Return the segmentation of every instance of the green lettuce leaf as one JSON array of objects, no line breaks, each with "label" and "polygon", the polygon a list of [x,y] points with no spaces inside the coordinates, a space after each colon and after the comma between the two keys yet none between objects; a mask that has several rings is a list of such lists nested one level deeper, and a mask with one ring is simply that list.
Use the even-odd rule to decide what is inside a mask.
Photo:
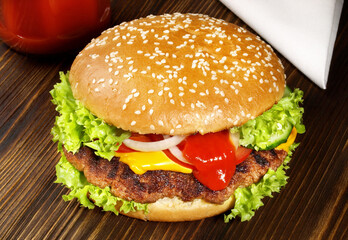
[{"label": "green lettuce leaf", "polygon": [[258,150],[266,150],[274,148],[286,140],[293,126],[296,128],[297,132],[301,134],[305,132],[305,127],[303,124],[302,120],[304,109],[298,105],[303,102],[303,92],[296,88],[294,91],[289,93],[270,109],[254,119],[250,120],[242,126],[232,128],[231,131],[240,133],[240,145]]},{"label": "green lettuce leaf", "polygon": [[117,197],[113,196],[110,191],[110,186],[102,189],[89,183],[83,173],[79,171],[72,165],[68,162],[62,151],[62,156],[60,160],[56,166],[56,172],[57,178],[56,183],[60,183],[62,184],[71,190],[68,194],[63,196],[64,201],[69,201],[75,198],[79,201],[82,206],[87,208],[92,209],[96,206],[103,208],[104,211],[112,211],[117,215],[120,213],[115,209],[116,204],[120,207],[120,211],[126,213],[132,211],[134,212],[138,210],[147,212],[147,204],[143,204],[132,201],[127,201]]},{"label": "green lettuce leaf", "polygon": [[235,204],[230,214],[224,216],[225,223],[239,216],[242,221],[247,221],[251,219],[254,215],[256,210],[263,205],[262,199],[266,196],[271,197],[273,192],[280,192],[281,187],[285,186],[287,182],[288,177],[285,171],[288,167],[287,164],[288,164],[295,149],[299,144],[292,144],[289,149],[288,154],[283,163],[276,171],[270,169],[258,183],[255,183],[250,186],[243,188],[237,188],[234,194],[235,196]]},{"label": "green lettuce leaf", "polygon": [[60,73],[61,82],[56,84],[53,90],[49,91],[52,97],[52,102],[56,105],[56,109],[60,115],[56,117],[55,124],[51,132],[53,136],[53,141],[59,141],[59,145],[63,144],[66,149],[71,152],[76,153],[79,148],[83,145],[87,146],[95,150],[96,155],[111,160],[122,141],[130,136],[130,133],[109,125],[99,118],[96,117],[77,100],[74,99],[68,79],[69,74]]}]

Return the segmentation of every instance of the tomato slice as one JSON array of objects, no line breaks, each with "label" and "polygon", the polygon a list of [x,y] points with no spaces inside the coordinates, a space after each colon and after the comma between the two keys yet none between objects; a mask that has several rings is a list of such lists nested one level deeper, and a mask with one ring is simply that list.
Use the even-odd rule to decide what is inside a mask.
[{"label": "tomato slice", "polygon": [[129,148],[122,143],[119,147],[117,151],[115,152],[122,153],[137,152],[137,151],[130,148]]},{"label": "tomato slice", "polygon": [[131,137],[129,138],[132,140],[138,141],[141,142],[150,142],[152,141],[150,137],[146,135],[136,133],[132,133]]},{"label": "tomato slice", "polygon": [[239,146],[236,151],[235,153],[236,159],[236,163],[237,165],[244,161],[250,154],[252,151],[252,149],[244,148],[246,147]]}]

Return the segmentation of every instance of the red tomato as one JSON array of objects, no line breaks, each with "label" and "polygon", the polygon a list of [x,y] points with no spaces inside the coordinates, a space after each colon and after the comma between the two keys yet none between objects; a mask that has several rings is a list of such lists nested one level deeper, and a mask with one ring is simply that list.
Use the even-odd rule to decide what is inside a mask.
[{"label": "red tomato", "polygon": [[239,146],[236,151],[235,153],[236,157],[236,165],[240,164],[242,162],[249,156],[252,151],[252,149],[244,148],[246,147]]},{"label": "red tomato", "polygon": [[84,45],[93,37],[99,35],[101,31],[107,27],[110,21],[110,0],[13,0],[0,0],[0,18],[4,22],[0,22],[0,36],[5,43],[17,50],[25,52],[39,54],[65,52]]},{"label": "red tomato", "polygon": [[215,133],[209,133],[204,135],[198,134],[192,135],[186,138],[183,153],[186,159],[195,165],[196,170],[193,171],[194,176],[204,185],[213,190],[221,190],[226,188],[235,171],[235,165],[236,167],[235,158],[234,147],[229,138],[229,131],[222,131]]},{"label": "red tomato", "polygon": [[134,133],[133,132],[130,138],[132,140],[138,141],[141,142],[150,142],[152,141],[150,137],[147,135],[140,134]]}]

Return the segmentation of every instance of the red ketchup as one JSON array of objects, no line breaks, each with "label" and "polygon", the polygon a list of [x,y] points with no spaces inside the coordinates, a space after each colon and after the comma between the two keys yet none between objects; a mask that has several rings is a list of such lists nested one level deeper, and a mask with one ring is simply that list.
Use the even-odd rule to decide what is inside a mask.
[{"label": "red ketchup", "polygon": [[19,51],[36,54],[49,54],[69,51],[83,46],[90,41],[92,37],[98,36],[102,30],[106,28],[110,22],[110,0],[0,0],[0,37],[6,44]]},{"label": "red ketchup", "polygon": [[235,171],[236,165],[235,148],[229,138],[229,131],[220,131],[222,132],[204,134],[206,135],[197,134],[187,137],[185,145],[183,149],[183,153],[186,159],[192,163],[195,167],[193,173],[199,182],[213,190],[221,190],[227,187]]}]

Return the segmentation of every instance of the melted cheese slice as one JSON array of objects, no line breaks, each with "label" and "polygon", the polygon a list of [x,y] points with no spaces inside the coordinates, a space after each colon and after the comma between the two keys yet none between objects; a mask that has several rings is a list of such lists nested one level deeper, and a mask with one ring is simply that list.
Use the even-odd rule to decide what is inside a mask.
[{"label": "melted cheese slice", "polygon": [[293,144],[296,138],[297,134],[296,128],[294,126],[287,140],[287,142],[281,144],[274,149],[281,150],[283,150],[287,152],[289,151],[289,147]]},{"label": "melted cheese slice", "polygon": [[176,163],[167,157],[167,155],[161,151],[155,152],[139,152],[119,153],[115,152],[115,156],[120,158],[119,160],[127,164],[135,174],[142,174],[150,170],[165,170],[186,173],[192,173],[192,169],[184,167]]}]

